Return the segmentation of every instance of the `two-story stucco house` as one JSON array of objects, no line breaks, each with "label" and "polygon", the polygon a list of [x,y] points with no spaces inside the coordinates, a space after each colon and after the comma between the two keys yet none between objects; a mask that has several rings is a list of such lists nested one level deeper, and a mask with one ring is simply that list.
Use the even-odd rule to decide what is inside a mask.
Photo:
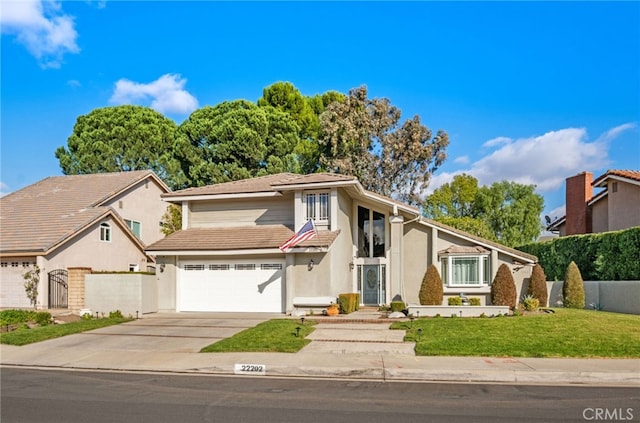
[{"label": "two-story stucco house", "polygon": [[37,264],[41,271],[38,301],[38,306],[44,308],[67,308],[66,275],[69,267],[84,267],[99,271],[146,271],[153,261],[144,251],[147,245],[163,237],[159,224],[168,204],[159,197],[170,190],[152,171],[124,172],[50,177],[0,198],[0,307],[29,307],[30,303],[25,293],[23,273]]},{"label": "two-story stucco house", "polygon": [[[640,226],[640,171],[632,170],[609,170],[594,180],[592,172],[584,172],[566,179],[566,215],[556,219],[548,224],[547,230],[557,233],[562,236],[613,231],[627,229],[633,227]],[[594,189],[601,189],[594,194]]]},{"label": "two-story stucco house", "polygon": [[[159,309],[182,311],[240,311],[289,312],[296,306],[294,299],[301,297],[336,297],[342,293],[359,292],[362,305],[381,305],[400,298],[408,303],[417,304],[420,285],[428,265],[436,263],[444,281],[445,297],[464,293],[482,298],[485,304],[489,303],[490,284],[500,264],[505,263],[512,269],[519,291],[531,272],[535,257],[468,234],[423,218],[418,209],[365,190],[355,177],[327,173],[305,175],[279,174],[162,194],[165,200],[182,206],[183,229],[149,246],[146,253],[156,256],[159,285]],[[283,252],[278,248],[309,220],[315,221],[318,235]]]}]

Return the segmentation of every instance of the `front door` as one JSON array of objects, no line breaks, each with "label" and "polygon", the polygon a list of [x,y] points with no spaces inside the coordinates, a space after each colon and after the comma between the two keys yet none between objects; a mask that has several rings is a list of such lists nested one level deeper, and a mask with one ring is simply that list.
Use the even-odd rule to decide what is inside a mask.
[{"label": "front door", "polygon": [[358,265],[359,281],[359,290],[362,296],[362,303],[365,305],[373,305],[377,306],[385,302],[385,282],[384,270],[385,266],[382,264],[377,264],[373,265]]}]

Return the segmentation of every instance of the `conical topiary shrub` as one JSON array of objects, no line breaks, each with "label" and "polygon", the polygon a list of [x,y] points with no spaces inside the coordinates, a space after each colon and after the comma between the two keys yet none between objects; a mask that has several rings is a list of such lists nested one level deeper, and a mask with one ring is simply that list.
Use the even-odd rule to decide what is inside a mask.
[{"label": "conical topiary shrub", "polygon": [[517,299],[517,292],[514,279],[509,268],[506,264],[502,264],[498,269],[498,270],[491,286],[491,301],[493,305],[509,306],[511,308],[515,308]]},{"label": "conical topiary shrub", "polygon": [[548,294],[546,280],[546,276],[542,267],[540,264],[536,264],[533,269],[527,293],[534,298],[538,299],[540,307],[546,307],[548,300]]},{"label": "conical topiary shrub", "polygon": [[423,278],[419,294],[420,305],[442,305],[443,299],[443,282],[435,265],[431,264],[428,268]]},{"label": "conical topiary shrub", "polygon": [[571,308],[581,309],[585,307],[585,293],[583,280],[578,266],[572,261],[567,268],[562,290],[563,294],[564,307]]}]

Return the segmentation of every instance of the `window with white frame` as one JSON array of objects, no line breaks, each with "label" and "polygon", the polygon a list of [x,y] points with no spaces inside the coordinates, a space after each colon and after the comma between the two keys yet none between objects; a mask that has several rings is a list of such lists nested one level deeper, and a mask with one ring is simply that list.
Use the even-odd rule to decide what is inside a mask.
[{"label": "window with white frame", "polygon": [[328,224],[329,222],[330,211],[329,200],[330,196],[329,192],[315,192],[305,194],[305,198],[306,220],[312,220],[318,224]]},{"label": "window with white frame", "polygon": [[450,286],[461,286],[488,285],[490,282],[490,275],[491,273],[489,255],[467,256],[460,256],[451,255],[441,257],[441,266],[443,283]]},{"label": "window with white frame", "polygon": [[132,231],[135,234],[137,238],[141,238],[141,223],[137,221],[125,219],[125,222],[127,225]]},{"label": "window with white frame", "polygon": [[109,242],[111,241],[111,226],[107,223],[103,223],[101,224],[100,225],[100,241]]}]

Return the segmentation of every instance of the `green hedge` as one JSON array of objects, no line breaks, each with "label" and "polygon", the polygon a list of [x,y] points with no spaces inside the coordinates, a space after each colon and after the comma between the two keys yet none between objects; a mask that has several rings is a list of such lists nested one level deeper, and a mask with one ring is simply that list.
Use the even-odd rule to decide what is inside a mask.
[{"label": "green hedge", "polygon": [[359,306],[360,299],[359,293],[346,293],[338,295],[338,301],[340,306],[340,310],[342,314],[348,314],[358,310]]},{"label": "green hedge", "polygon": [[516,248],[519,250],[537,256],[548,280],[562,280],[570,262],[574,261],[580,270],[584,280],[594,281],[619,280],[640,280],[640,227],[635,227],[627,230],[594,234],[567,236],[544,242],[529,244]]}]

